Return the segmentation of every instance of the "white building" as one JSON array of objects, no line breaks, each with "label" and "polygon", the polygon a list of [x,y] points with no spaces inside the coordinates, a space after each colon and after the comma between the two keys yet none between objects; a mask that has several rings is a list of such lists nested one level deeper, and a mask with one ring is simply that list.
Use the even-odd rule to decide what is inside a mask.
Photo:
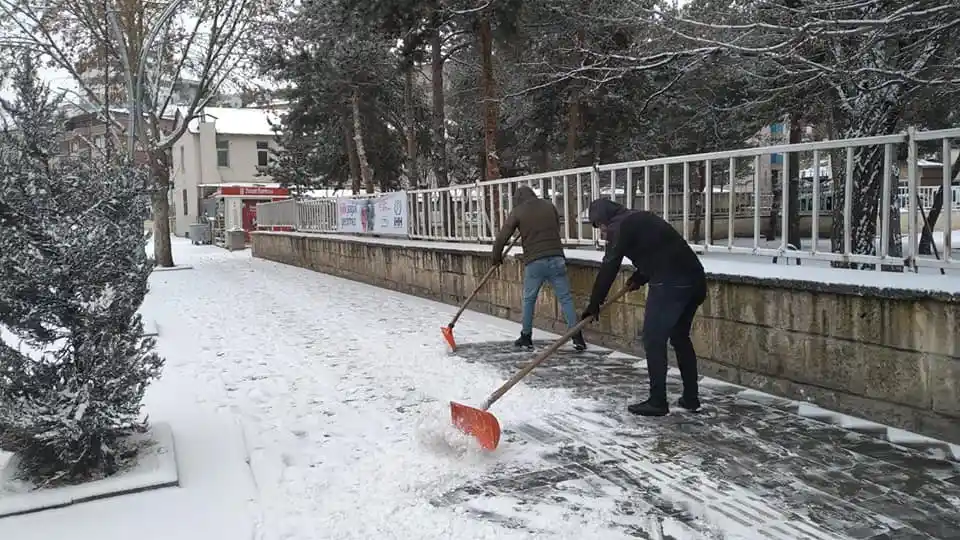
[{"label": "white building", "polygon": [[[271,150],[276,148],[274,126],[279,126],[279,110],[224,108],[206,108],[200,117],[191,119],[184,134],[172,147],[172,181],[173,187],[171,213],[175,218],[174,235],[188,236],[190,225],[209,219],[215,221],[214,228],[219,230],[239,228],[250,230],[255,224],[255,203],[278,198],[281,190],[264,174],[272,158]],[[184,121],[179,112],[177,122]]]}]

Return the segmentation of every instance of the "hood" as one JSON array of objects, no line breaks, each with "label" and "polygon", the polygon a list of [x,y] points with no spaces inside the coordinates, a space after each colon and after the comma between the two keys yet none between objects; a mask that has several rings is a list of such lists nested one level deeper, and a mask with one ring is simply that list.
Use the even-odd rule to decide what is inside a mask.
[{"label": "hood", "polygon": [[513,203],[514,207],[518,206],[524,203],[537,199],[536,193],[528,186],[520,186],[516,191],[513,198]]},{"label": "hood", "polygon": [[627,213],[629,211],[622,205],[609,199],[602,198],[593,201],[589,207],[588,218],[591,224],[595,227],[602,225],[609,225],[614,219],[618,215]]}]

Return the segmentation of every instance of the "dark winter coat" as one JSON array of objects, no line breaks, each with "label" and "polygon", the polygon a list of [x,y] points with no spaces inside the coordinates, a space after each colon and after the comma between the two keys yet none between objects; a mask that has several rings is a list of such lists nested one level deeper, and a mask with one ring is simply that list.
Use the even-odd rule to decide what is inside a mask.
[{"label": "dark winter coat", "polygon": [[522,186],[517,189],[513,200],[514,207],[496,238],[492,250],[494,261],[501,262],[503,249],[515,230],[519,230],[523,252],[523,262],[527,264],[538,259],[554,256],[563,256],[563,247],[561,239],[559,214],[556,208],[550,201],[539,198],[529,186]]},{"label": "dark winter coat", "polygon": [[594,227],[604,226],[606,234],[606,251],[593,288],[590,305],[598,307],[604,300],[621,267],[623,258],[627,257],[637,270],[632,279],[638,286],[648,282],[657,283],[697,284],[705,280],[704,270],[699,258],[679,232],[665,220],[651,212],[628,209],[610,199],[599,199],[592,202],[589,208],[589,220]]}]

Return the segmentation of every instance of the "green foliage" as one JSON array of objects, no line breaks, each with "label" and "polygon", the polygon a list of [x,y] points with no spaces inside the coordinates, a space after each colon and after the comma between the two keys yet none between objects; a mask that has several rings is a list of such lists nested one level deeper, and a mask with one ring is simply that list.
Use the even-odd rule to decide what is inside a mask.
[{"label": "green foliage", "polygon": [[[125,444],[125,437],[145,427],[139,411],[148,382],[158,376],[164,361],[153,351],[155,341],[143,337],[139,308],[147,291],[147,280],[153,267],[144,250],[143,222],[146,216],[145,171],[95,160],[80,162],[57,156],[58,100],[39,84],[31,60],[25,58],[13,77],[17,100],[0,102],[10,119],[0,134],[0,331],[0,449],[15,453],[20,459],[20,472],[39,482],[60,483],[82,480],[116,472],[136,451]],[[21,346],[11,344],[12,335]]]},{"label": "green foliage", "polygon": [[[344,137],[348,86],[362,84],[366,145],[375,174],[399,175],[406,153],[402,71],[412,62],[430,74],[431,36],[439,31],[444,58],[445,108],[431,113],[443,117],[447,138],[438,145],[428,128],[432,88],[427,77],[420,77],[415,101],[419,157],[442,150],[447,154],[452,182],[471,182],[483,175],[484,123],[476,24],[480,15],[488,15],[494,26],[494,65],[499,112],[496,148],[503,177],[559,168],[743,147],[763,126],[797,113],[808,123],[833,125],[835,133],[893,129],[907,122],[934,127],[946,125],[957,98],[957,40],[941,39],[934,54],[924,59],[919,46],[955,32],[956,9],[939,8],[939,15],[922,21],[930,36],[909,30],[920,19],[908,17],[883,26],[876,23],[884,14],[852,9],[843,12],[850,21],[865,20],[863,31],[839,30],[824,22],[838,5],[824,0],[764,0],[745,2],[694,0],[675,10],[671,1],[563,0],[491,3],[426,0],[377,0],[363,3],[312,4],[298,11],[286,28],[298,36],[298,47],[285,48],[284,60],[268,62],[276,76],[295,85],[293,113],[286,118],[300,141],[315,140],[315,171],[344,182],[351,171]],[[851,124],[855,107],[867,104],[856,96],[871,95],[881,98],[894,87],[903,90],[897,123]],[[913,73],[923,84],[903,76],[901,68],[919,65],[921,59],[928,66]],[[937,83],[935,66],[948,68]]]}]

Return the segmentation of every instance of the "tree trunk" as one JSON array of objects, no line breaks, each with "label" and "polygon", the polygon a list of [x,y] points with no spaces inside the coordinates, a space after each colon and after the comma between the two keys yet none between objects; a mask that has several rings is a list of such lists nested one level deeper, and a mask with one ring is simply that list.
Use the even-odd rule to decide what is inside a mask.
[{"label": "tree trunk", "polygon": [[[574,169],[577,165],[577,159],[579,152],[579,141],[578,137],[582,119],[579,97],[575,93],[568,107],[568,116],[567,135],[565,155],[565,167]],[[568,179],[568,187],[564,203],[568,233],[571,238],[578,238],[577,229],[579,225],[579,216],[576,216],[577,208],[577,202],[583,195],[577,186],[577,175],[570,175]]]},{"label": "tree trunk", "polygon": [[446,148],[445,109],[444,78],[443,74],[444,60],[442,48],[442,39],[439,28],[440,24],[439,16],[436,16],[431,35],[431,74],[432,96],[432,153],[434,174],[438,187],[445,187],[449,184]]},{"label": "tree trunk", "polygon": [[[851,230],[852,252],[858,254],[876,254],[875,240],[877,232],[877,221],[880,209],[880,198],[883,179],[884,155],[883,145],[858,147],[854,153],[853,196],[851,207]],[[844,139],[895,131],[899,115],[900,99],[899,95],[882,97],[864,96],[859,100],[864,105],[851,116],[852,124],[844,133]],[[842,194],[838,203],[842,209],[844,203]],[[901,255],[891,250],[890,255],[896,256]]]},{"label": "tree trunk", "polygon": [[536,125],[537,130],[532,151],[532,160],[534,164],[536,172],[541,173],[547,172],[553,170],[552,164],[549,134],[553,128],[552,122],[541,120]]},{"label": "tree trunk", "polygon": [[[802,249],[802,241],[800,232],[799,209],[800,157],[798,152],[791,152],[788,157],[789,169],[789,177],[786,184],[786,193],[788,204],[788,229],[785,233],[787,237],[787,242],[798,249]],[[795,112],[790,115],[790,126],[788,144],[798,144],[802,142],[801,114]],[[819,172],[818,164],[814,164],[814,170]]]},{"label": "tree trunk", "polygon": [[[932,250],[933,242],[932,230],[934,229],[942,211],[945,195],[942,185],[934,197],[931,210],[927,217],[931,231],[923,229],[918,250],[920,254],[928,255],[933,254]],[[954,162],[951,169],[954,176],[951,181],[960,175],[960,155]],[[945,156],[940,159],[949,159],[949,156]]]},{"label": "tree trunk", "polygon": [[417,167],[417,132],[414,97],[414,80],[415,64],[411,62],[406,66],[405,75],[404,101],[406,128],[406,145],[407,161],[406,180],[402,183],[402,187],[405,191],[413,186],[419,186],[420,182]]},{"label": "tree trunk", "polygon": [[497,132],[499,116],[499,101],[496,94],[496,84],[493,66],[493,40],[491,23],[489,13],[484,12],[480,16],[478,33],[481,56],[481,84],[483,103],[484,128],[485,176],[486,180],[500,179],[500,163],[497,151]]},{"label": "tree trunk", "polygon": [[353,134],[360,171],[363,184],[367,193],[370,194],[374,193],[374,189],[373,180],[363,141],[363,135],[360,110],[360,102],[359,89],[354,86],[352,97],[353,129]]},{"label": "tree trunk", "polygon": [[[898,195],[898,186],[896,182],[891,182],[890,189],[890,198],[891,204],[888,209],[888,216],[889,222],[887,242],[888,242],[888,254],[900,258],[903,254],[903,244],[901,224],[901,214],[899,206],[897,203]],[[899,265],[884,265],[881,270],[885,271],[898,272],[903,272],[903,267]]]},{"label": "tree trunk", "polygon": [[778,171],[771,171],[771,177],[772,194],[771,205],[765,237],[766,241],[774,241],[778,234],[780,222],[779,213],[785,185],[781,169]]},{"label": "tree trunk", "polygon": [[945,193],[942,186],[935,195],[932,203],[932,207],[927,217],[927,223],[929,223],[929,228],[925,227],[922,228],[921,237],[918,248],[919,254],[928,255],[933,254],[932,246],[934,245],[934,241],[932,231],[935,227],[942,210]]},{"label": "tree trunk", "polygon": [[344,109],[343,118],[344,141],[350,167],[351,181],[351,191],[353,195],[359,194],[361,187],[361,181],[360,162],[357,154],[355,142],[353,134],[351,109]]},{"label": "tree trunk", "polygon": [[170,223],[170,206],[168,197],[170,185],[169,170],[165,151],[153,151],[150,156],[151,192],[151,203],[154,219],[153,227],[154,257],[157,266],[168,268],[175,266],[172,253]]},{"label": "tree trunk", "polygon": [[[835,253],[842,253],[844,249],[843,228],[843,208],[845,196],[845,183],[851,180],[846,177],[846,152],[842,150],[829,151],[832,183],[832,204],[831,251]],[[837,126],[837,114],[835,109],[831,107],[827,122],[828,139],[835,140],[839,138],[839,132]],[[840,262],[833,262],[830,266],[838,268],[846,268],[850,266]]]}]

